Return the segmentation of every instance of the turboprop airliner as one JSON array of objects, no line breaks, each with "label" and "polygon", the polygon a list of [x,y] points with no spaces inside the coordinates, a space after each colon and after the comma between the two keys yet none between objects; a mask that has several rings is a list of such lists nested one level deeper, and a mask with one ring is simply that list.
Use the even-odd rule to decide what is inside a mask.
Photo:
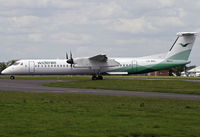
[{"label": "turboprop airliner", "polygon": [[190,63],[188,59],[194,44],[197,33],[195,32],[177,32],[177,38],[168,52],[164,54],[159,54],[150,56],[135,58],[109,58],[105,55],[97,55],[92,57],[78,58],[73,58],[71,52],[70,53],[69,58],[66,53],[66,59],[40,59],[34,60],[36,59],[26,60],[19,60],[4,70],[3,70],[1,74],[10,75],[10,79],[15,79],[15,75],[60,75],[87,74],[92,75],[92,80],[103,80],[103,74],[120,74],[122,75],[147,73],[159,70],[167,69],[173,67]]}]

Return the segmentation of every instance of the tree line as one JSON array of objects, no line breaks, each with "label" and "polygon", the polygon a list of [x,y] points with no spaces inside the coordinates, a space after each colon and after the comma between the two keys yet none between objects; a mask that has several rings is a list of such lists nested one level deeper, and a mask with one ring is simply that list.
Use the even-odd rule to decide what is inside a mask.
[{"label": "tree line", "polygon": [[12,61],[4,62],[0,62],[0,72],[1,72],[6,68],[10,66],[16,62],[16,60],[10,60]]},{"label": "tree line", "polygon": [[176,76],[181,76],[181,72],[185,71],[186,72],[191,69],[195,68],[196,66],[195,65],[191,66],[182,65],[180,66],[174,67],[169,69],[169,75],[172,76],[173,76],[174,73]]}]

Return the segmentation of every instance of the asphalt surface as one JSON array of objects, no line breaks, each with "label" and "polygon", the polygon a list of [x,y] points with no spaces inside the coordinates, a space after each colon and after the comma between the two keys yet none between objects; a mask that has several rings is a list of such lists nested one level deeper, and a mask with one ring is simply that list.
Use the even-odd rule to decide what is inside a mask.
[{"label": "asphalt surface", "polygon": [[14,91],[33,92],[46,92],[61,93],[65,93],[84,94],[88,94],[105,95],[124,96],[132,96],[147,97],[166,98],[188,99],[193,100],[200,100],[200,95],[191,95],[185,94],[167,93],[147,92],[128,91],[111,90],[93,89],[86,89],[68,88],[50,87],[41,86],[45,83],[56,82],[62,82],[66,81],[67,83],[67,80],[24,80],[14,80],[4,79],[0,79],[0,90],[7,91]]}]

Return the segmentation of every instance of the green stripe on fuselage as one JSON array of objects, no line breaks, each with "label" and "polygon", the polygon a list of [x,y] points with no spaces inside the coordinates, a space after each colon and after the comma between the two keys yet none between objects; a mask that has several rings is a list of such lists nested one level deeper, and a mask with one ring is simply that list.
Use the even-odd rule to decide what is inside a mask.
[{"label": "green stripe on fuselage", "polygon": [[145,65],[143,66],[138,64],[133,66],[131,65],[132,66],[123,67],[110,71],[112,72],[128,72],[128,74],[138,74],[151,72],[159,70],[168,69],[172,67],[174,67],[187,64],[190,62],[187,61],[190,54],[191,50],[185,50],[185,51],[178,53],[170,57],[169,57],[163,61],[157,64]]},{"label": "green stripe on fuselage", "polygon": [[128,72],[128,74],[138,74],[151,72],[159,70],[167,69],[169,68],[178,66],[183,65],[188,63],[187,61],[181,60],[174,60],[168,61],[170,60],[164,60],[164,61],[158,64],[152,65],[140,66],[142,65],[132,66],[124,67],[113,70],[111,71],[114,72]]}]

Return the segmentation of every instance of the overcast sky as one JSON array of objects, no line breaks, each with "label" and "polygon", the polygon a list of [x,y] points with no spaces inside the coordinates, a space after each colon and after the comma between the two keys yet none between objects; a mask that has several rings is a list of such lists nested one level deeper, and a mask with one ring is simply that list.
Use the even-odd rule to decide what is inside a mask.
[{"label": "overcast sky", "polygon": [[[176,38],[176,33],[182,31],[195,31],[200,32],[200,1],[194,0],[111,0],[0,0],[0,61],[8,61],[13,59],[54,58],[65,58],[65,52],[71,50],[74,57],[93,56],[99,54],[105,54],[109,57],[139,57],[159,53],[163,53],[168,51]],[[192,64],[200,65],[200,37],[198,37],[190,57]]]}]

